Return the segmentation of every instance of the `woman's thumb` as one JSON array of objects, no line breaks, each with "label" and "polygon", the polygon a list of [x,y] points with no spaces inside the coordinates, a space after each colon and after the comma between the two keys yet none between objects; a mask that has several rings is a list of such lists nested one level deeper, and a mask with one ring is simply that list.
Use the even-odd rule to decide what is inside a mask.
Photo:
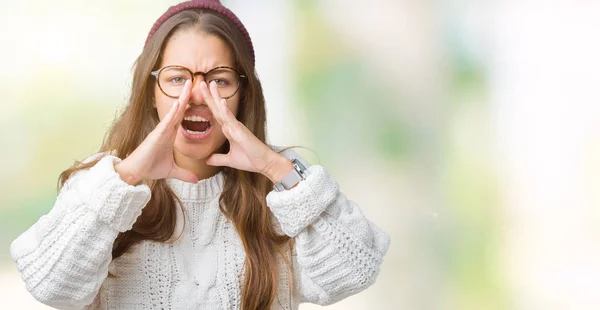
[{"label": "woman's thumb", "polygon": [[173,178],[181,180],[186,182],[193,183],[197,183],[198,179],[196,175],[192,172],[186,169],[182,168],[178,166],[175,166],[171,171],[168,176],[168,178]]},{"label": "woman's thumb", "polygon": [[213,154],[206,160],[206,164],[213,166],[228,166],[228,155],[222,154]]}]

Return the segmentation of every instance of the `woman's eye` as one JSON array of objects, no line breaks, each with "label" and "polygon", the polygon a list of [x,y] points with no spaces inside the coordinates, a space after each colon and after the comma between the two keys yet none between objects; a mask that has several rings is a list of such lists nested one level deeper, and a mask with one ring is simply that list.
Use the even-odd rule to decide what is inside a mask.
[{"label": "woman's eye", "polygon": [[184,84],[186,80],[186,78],[182,77],[173,77],[169,79],[169,83],[170,82],[174,84]]},{"label": "woman's eye", "polygon": [[211,83],[213,80],[217,85],[218,86],[223,86],[227,85],[227,81],[222,79],[213,79],[212,81],[211,79]]}]

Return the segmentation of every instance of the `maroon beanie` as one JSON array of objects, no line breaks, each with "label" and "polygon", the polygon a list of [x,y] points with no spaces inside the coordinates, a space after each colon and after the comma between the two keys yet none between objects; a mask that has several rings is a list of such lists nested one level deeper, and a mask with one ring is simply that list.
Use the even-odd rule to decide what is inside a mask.
[{"label": "maroon beanie", "polygon": [[252,42],[247,30],[235,14],[221,4],[219,0],[193,0],[189,1],[186,1],[170,7],[154,24],[149,33],[145,43],[145,47],[152,37],[164,22],[174,15],[182,11],[190,9],[204,9],[213,11],[229,19],[240,31],[245,38],[249,46],[253,65],[255,62],[255,56]]}]

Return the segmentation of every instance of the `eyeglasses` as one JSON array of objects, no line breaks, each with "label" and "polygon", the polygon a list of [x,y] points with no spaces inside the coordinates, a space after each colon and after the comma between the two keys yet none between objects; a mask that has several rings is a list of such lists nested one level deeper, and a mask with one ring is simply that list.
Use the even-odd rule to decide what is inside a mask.
[{"label": "eyeglasses", "polygon": [[242,78],[246,78],[246,76],[241,74],[231,67],[223,66],[216,67],[206,72],[193,72],[189,69],[185,67],[176,65],[169,65],[150,73],[157,79],[159,89],[167,96],[173,98],[178,98],[182,93],[184,85],[187,80],[194,82],[196,75],[201,75],[207,84],[214,81],[216,84],[222,99],[228,99],[234,96],[240,88]]}]

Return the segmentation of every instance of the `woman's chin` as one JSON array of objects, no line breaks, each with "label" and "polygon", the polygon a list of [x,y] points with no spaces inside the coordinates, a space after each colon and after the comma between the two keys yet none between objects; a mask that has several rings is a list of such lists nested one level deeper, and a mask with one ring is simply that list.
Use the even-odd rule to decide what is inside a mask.
[{"label": "woman's chin", "polygon": [[209,157],[213,152],[212,148],[207,145],[190,145],[186,144],[176,143],[175,146],[176,151],[181,155],[191,159],[197,159],[195,160],[205,159]]}]

